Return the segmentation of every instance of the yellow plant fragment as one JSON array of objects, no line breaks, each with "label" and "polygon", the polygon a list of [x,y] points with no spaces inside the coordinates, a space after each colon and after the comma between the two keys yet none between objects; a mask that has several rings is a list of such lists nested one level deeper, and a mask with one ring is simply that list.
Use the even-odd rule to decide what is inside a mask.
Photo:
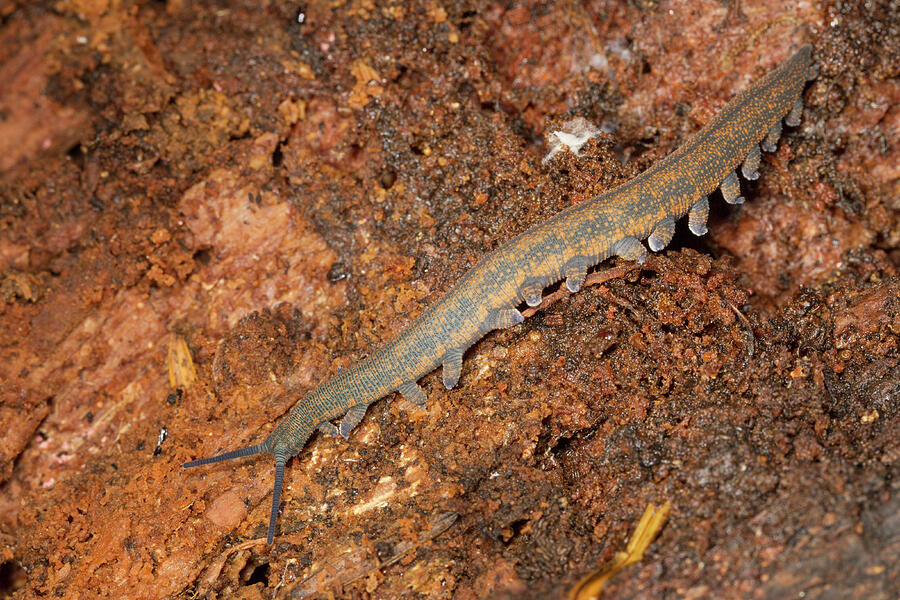
[{"label": "yellow plant fragment", "polygon": [[642,560],[644,551],[653,541],[667,519],[671,506],[671,502],[667,502],[658,509],[652,504],[648,505],[629,542],[625,551],[617,552],[612,560],[586,576],[571,589],[569,595],[569,600],[595,600],[599,598],[606,583],[626,567]]},{"label": "yellow plant fragment", "polygon": [[169,338],[169,344],[167,356],[167,362],[169,381],[171,388],[176,389],[188,389],[197,378],[195,367],[192,359],[191,354],[186,342],[182,336],[172,333]]}]

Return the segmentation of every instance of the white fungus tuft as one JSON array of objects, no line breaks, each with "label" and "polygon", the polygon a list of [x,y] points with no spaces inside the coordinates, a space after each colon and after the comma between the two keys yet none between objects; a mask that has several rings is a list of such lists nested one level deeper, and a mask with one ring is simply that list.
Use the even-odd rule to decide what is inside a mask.
[{"label": "white fungus tuft", "polygon": [[599,136],[601,132],[597,127],[582,117],[577,117],[564,123],[559,130],[548,132],[547,137],[549,151],[541,162],[545,164],[565,147],[577,155],[588,140]]}]

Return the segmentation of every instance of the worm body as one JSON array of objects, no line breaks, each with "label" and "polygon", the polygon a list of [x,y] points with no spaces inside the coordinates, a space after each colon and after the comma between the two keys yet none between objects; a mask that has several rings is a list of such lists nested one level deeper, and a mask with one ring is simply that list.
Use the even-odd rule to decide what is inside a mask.
[{"label": "worm body", "polygon": [[[582,287],[588,269],[613,255],[642,262],[646,254],[644,238],[652,251],[660,251],[671,241],[676,221],[687,214],[689,228],[696,236],[705,234],[709,207],[707,196],[718,187],[727,203],[742,203],[738,171],[749,180],[756,179],[761,150],[773,151],[781,131],[782,118],[790,126],[797,126],[802,111],[801,94],[812,69],[810,45],[805,47],[736,97],[685,144],[639,176],[594,199],[569,208],[525,232],[483,257],[450,291],[393,340],[366,359],[319,385],[300,400],[262,443],[184,464],[190,467],[261,453],[274,454],[276,473],[267,539],[272,544],[286,461],[299,453],[316,430],[345,436],[360,422],[369,404],[395,391],[422,407],[426,402],[425,394],[416,381],[440,365],[444,386],[451,389],[459,379],[464,351],[488,332],[523,322],[523,316],[516,308],[522,301],[537,307],[544,287],[564,278],[567,289],[574,293]],[[343,414],[339,427],[329,422]]]}]

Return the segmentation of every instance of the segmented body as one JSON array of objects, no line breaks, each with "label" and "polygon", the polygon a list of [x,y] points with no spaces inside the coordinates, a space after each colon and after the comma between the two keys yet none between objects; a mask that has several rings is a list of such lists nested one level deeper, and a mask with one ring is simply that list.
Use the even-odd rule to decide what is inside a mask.
[{"label": "segmented body", "polygon": [[[742,203],[736,168],[747,178],[756,180],[761,148],[772,151],[780,133],[782,117],[790,125],[797,125],[802,107],[800,96],[811,71],[811,47],[807,46],[728,103],[715,118],[677,150],[640,175],[597,198],[569,208],[529,230],[482,258],[450,291],[391,342],[364,360],[308,392],[261,444],[185,464],[193,466],[265,452],[274,454],[276,465],[275,486],[267,541],[272,544],[286,460],[300,452],[316,429],[346,435],[359,422],[369,404],[397,390],[416,404],[425,405],[425,395],[416,381],[442,364],[444,385],[451,389],[459,378],[463,352],[487,332],[522,322],[523,317],[516,307],[523,299],[532,307],[540,303],[542,288],[565,277],[570,292],[581,289],[587,269],[614,255],[641,261],[647,252],[639,240],[645,239],[654,252],[663,249],[673,237],[675,221],[688,213],[690,231],[698,235],[705,233],[709,209],[707,196],[719,186],[727,202]],[[330,424],[330,420],[345,414],[339,428]]]}]

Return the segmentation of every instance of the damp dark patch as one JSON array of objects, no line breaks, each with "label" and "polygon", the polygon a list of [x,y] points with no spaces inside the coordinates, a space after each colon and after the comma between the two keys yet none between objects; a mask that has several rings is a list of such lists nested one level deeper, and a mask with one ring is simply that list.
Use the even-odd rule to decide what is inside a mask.
[{"label": "damp dark patch", "polygon": [[284,160],[284,156],[282,148],[282,143],[278,143],[272,154],[272,165],[277,168],[281,167]]},{"label": "damp dark patch", "polygon": [[25,585],[27,578],[27,572],[13,560],[8,560],[0,564],[0,597],[11,597],[14,593]]},{"label": "damp dark patch", "polygon": [[244,582],[244,586],[251,586],[260,583],[267,587],[270,570],[270,566],[268,562],[256,565],[248,565],[241,573],[241,579],[247,578]]}]

